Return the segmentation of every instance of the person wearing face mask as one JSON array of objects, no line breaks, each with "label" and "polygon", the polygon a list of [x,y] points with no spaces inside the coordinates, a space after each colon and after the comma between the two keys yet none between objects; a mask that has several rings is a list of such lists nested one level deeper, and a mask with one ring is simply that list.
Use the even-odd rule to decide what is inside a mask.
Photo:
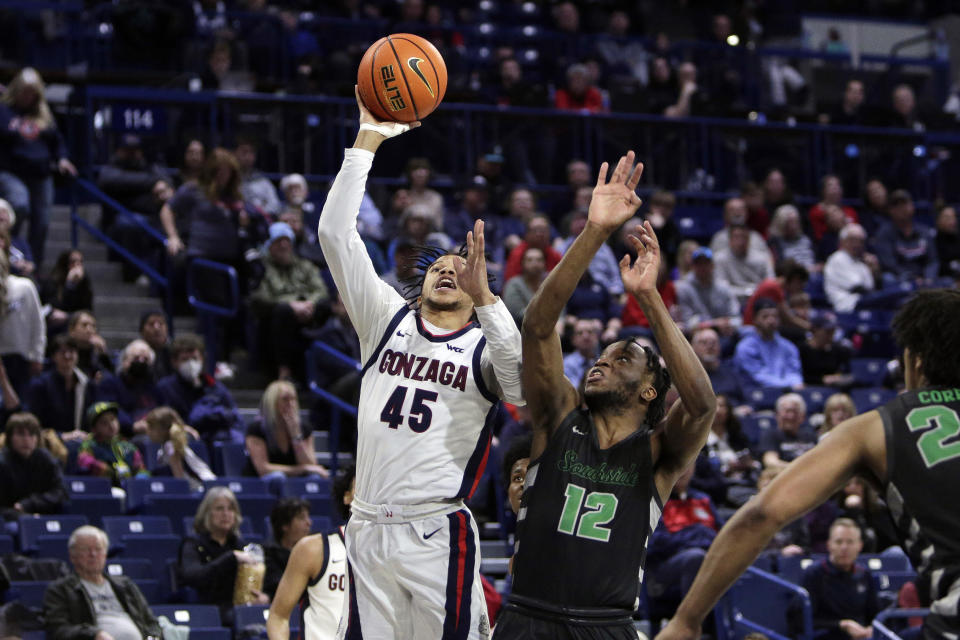
[{"label": "person wearing face mask", "polygon": [[212,376],[204,372],[204,342],[199,336],[192,334],[180,334],[171,345],[171,362],[176,372],[159,380],[157,384],[158,404],[172,407],[193,426],[210,447],[215,440],[227,440],[239,444],[244,444],[243,423],[229,390]]},{"label": "person wearing face mask", "polygon": [[158,405],[157,379],[154,373],[155,354],[145,340],[135,339],[125,346],[121,353],[121,361],[116,374],[106,374],[97,385],[95,394],[98,400],[115,402],[118,406],[118,417],[122,434],[129,437],[135,433],[144,433],[144,427],[137,428],[138,421]]}]

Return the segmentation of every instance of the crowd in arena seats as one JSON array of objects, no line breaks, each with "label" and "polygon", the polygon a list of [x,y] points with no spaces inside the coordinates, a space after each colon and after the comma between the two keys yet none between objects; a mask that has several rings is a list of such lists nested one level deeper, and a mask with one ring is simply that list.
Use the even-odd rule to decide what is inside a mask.
[{"label": "crowd in arena seats", "polygon": [[[26,515],[61,513],[69,501],[62,475],[106,476],[120,490],[138,476],[174,477],[196,492],[217,479],[208,452],[230,445],[246,450],[244,473],[279,495],[292,477],[321,482],[328,470],[316,464],[314,434],[327,426],[324,411],[302,419],[296,393],[310,382],[305,354],[317,339],[359,362],[359,342],[329,277],[314,231],[326,188],[291,172],[273,181],[259,169],[260,140],[239,133],[234,140],[185,139],[173,173],[147,159],[139,136],[120,136],[96,183],[140,222],[104,209],[101,228],[130,252],[159,267],[172,260],[177,308],[186,309],[186,270],[197,257],[230,264],[240,276],[240,333],[221,328],[220,357],[232,360],[231,347],[245,347],[262,377],[268,381],[257,419],[245,420],[225,383],[208,373],[206,344],[197,336],[180,332],[172,341],[166,314],[158,309],[144,314],[136,328],[141,336],[113,354],[97,331],[93,292],[99,290],[79,250],[64,251],[53,265],[44,263],[44,231],[53,172],[74,171],[34,70],[25,69],[4,96],[0,120],[38,119],[40,140],[26,140],[21,125],[10,126],[0,154],[0,391],[6,440],[0,455],[0,505],[8,532]],[[673,501],[651,548],[651,595],[665,611],[695,569],[723,519],[844,419],[877,404],[899,384],[887,313],[919,286],[956,286],[960,278],[960,239],[955,206],[934,202],[935,217],[920,212],[898,176],[822,175],[819,193],[795,193],[778,156],[701,218],[723,221],[722,229],[689,233],[690,203],[656,184],[641,185],[649,195],[640,214],[596,254],[560,325],[566,375],[578,386],[601,347],[623,336],[650,345],[649,322],[623,291],[616,262],[629,250],[625,237],[645,219],[654,227],[666,258],[657,287],[708,372],[719,402],[708,444]],[[274,25],[255,16],[275,16],[293,62],[290,91],[349,94],[365,38],[330,44],[316,40],[315,19],[387,20],[391,29],[430,33],[450,65],[450,98],[521,107],[639,112],[670,117],[744,115],[750,107],[732,34],[759,41],[762,17],[662,8],[665,15],[604,9],[604,3],[495,3],[497,14],[456,2],[341,2],[317,9],[314,2],[194,2],[181,14],[182,28],[202,38],[202,87],[247,88],[262,75]],[[520,325],[526,304],[584,226],[597,166],[564,154],[541,122],[503,133],[451,187],[426,157],[408,158],[389,190],[370,189],[362,204],[358,227],[375,270],[401,293],[408,293],[418,245],[460,246],[477,217],[484,220],[493,284]],[[785,64],[768,71],[782,118],[792,114],[825,123],[912,128],[935,125],[944,118],[908,85],[891,86],[881,101],[865,99],[885,89],[852,77],[840,95],[812,96],[795,69]],[[227,621],[233,613],[225,588],[243,561],[238,499],[210,488],[179,560],[182,586],[198,585]],[[879,553],[893,544],[881,498],[856,480],[835,500],[781,532],[767,553],[776,559],[828,550],[838,515],[857,522],[867,550]],[[531,430],[523,407],[500,410],[492,462],[503,458],[509,482],[499,482],[493,462],[474,505],[480,521],[501,522],[506,536],[512,520],[491,496],[516,484],[509,451]],[[492,47],[482,66],[468,64],[467,26],[489,16],[494,25],[523,24],[545,34],[535,61],[525,56],[528,46]],[[356,405],[359,376],[354,366],[323,358],[311,381],[341,399]],[[556,160],[565,169],[558,189],[535,190],[543,166]],[[207,280],[198,295],[225,305],[223,281]],[[694,56],[674,42],[702,35],[704,53]],[[166,235],[165,251],[151,241],[139,222]],[[345,448],[351,448],[353,423],[343,418]],[[289,549],[292,537],[282,534],[274,542]],[[698,514],[694,523],[682,523],[685,512]],[[865,378],[856,361],[875,372]],[[125,263],[130,280],[140,274]]]}]

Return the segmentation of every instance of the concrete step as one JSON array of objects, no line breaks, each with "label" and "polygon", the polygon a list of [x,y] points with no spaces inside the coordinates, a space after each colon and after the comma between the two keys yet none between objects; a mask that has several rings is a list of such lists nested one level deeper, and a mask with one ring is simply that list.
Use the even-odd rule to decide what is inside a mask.
[{"label": "concrete step", "polygon": [[90,260],[85,255],[84,264],[84,268],[94,283],[95,288],[106,290],[108,288],[101,286],[105,283],[122,283],[122,267],[121,263],[96,260]]},{"label": "concrete step", "polygon": [[155,308],[159,305],[157,299],[148,296],[138,295],[128,296],[95,296],[95,308],[98,319],[102,316],[125,317],[131,317],[137,318],[145,310]]},{"label": "concrete step", "polygon": [[[81,234],[77,247],[84,255],[85,260],[107,262],[107,250],[106,245],[91,240],[88,236],[85,240]],[[59,241],[48,240],[46,244],[46,252],[49,258],[51,265],[62,252],[73,248],[69,240]]]}]

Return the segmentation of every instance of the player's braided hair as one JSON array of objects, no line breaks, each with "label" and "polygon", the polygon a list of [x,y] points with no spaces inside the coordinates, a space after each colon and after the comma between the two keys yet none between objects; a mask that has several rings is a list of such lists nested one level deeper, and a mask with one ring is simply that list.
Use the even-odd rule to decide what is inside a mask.
[{"label": "player's braided hair", "polygon": [[661,363],[659,356],[650,348],[641,344],[633,337],[628,340],[628,347],[630,342],[642,349],[646,357],[646,368],[653,376],[653,386],[657,393],[656,398],[648,404],[645,421],[645,425],[650,429],[655,428],[663,418],[665,411],[665,404],[666,396],[672,384],[669,372]]},{"label": "player's braided hair", "polygon": [[960,289],[933,289],[918,292],[897,313],[892,324],[894,337],[901,349],[909,348],[912,354],[921,359],[923,373],[930,385],[960,387],[960,368],[957,364],[960,344]]},{"label": "player's braided hair", "polygon": [[[421,294],[425,276],[431,265],[444,256],[453,255],[466,259],[467,255],[466,243],[454,250],[444,249],[439,247],[426,245],[418,245],[413,247],[413,255],[406,266],[412,268],[417,274],[405,281],[402,294],[411,306],[418,306],[417,299]],[[492,284],[495,280],[495,276],[488,270],[487,277],[488,283]],[[490,254],[485,254],[487,262],[491,261]]]}]

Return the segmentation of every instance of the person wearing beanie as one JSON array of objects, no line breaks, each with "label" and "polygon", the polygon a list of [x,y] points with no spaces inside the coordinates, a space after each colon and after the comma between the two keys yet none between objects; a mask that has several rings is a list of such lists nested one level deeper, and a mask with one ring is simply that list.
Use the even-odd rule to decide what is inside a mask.
[{"label": "person wearing beanie", "polygon": [[143,459],[135,445],[119,437],[118,404],[113,402],[96,402],[86,412],[86,421],[90,434],[81,444],[77,458],[77,464],[80,474],[110,477],[114,485],[119,487],[122,481],[127,478],[148,476]]}]

